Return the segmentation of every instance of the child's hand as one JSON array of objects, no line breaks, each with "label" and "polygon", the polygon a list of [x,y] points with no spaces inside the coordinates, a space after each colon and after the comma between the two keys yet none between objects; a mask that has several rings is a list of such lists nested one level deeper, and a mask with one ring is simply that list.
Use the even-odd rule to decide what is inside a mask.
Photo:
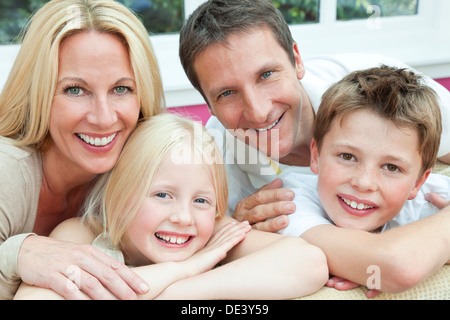
[{"label": "child's hand", "polygon": [[247,221],[242,222],[234,222],[227,224],[218,230],[211,238],[205,247],[186,260],[193,275],[199,274],[211,269],[227,256],[227,252],[243,240],[251,229],[251,227]]},{"label": "child's hand", "polygon": [[429,193],[425,195],[425,199],[435,206],[439,209],[442,209],[450,205],[450,201],[439,195],[435,193]]}]

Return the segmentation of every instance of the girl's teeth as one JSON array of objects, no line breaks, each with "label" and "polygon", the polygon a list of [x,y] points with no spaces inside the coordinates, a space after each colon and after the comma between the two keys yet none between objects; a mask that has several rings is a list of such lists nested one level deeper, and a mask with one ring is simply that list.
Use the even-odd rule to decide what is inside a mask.
[{"label": "girl's teeth", "polygon": [[173,244],[183,244],[187,242],[189,238],[190,237],[180,237],[165,235],[163,235],[156,233],[156,237],[166,242],[169,242]]}]

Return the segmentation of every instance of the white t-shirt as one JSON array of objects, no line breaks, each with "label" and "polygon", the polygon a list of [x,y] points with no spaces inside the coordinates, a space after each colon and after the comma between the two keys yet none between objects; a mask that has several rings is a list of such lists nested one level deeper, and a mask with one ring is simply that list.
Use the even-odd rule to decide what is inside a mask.
[{"label": "white t-shirt", "polygon": [[[277,178],[283,179],[293,172],[305,174],[313,174],[308,167],[300,167],[283,165],[271,160],[232,136],[225,129],[216,117],[211,117],[205,126],[215,138],[223,152],[227,170],[229,189],[229,214],[233,213],[236,206],[240,200],[253,194],[261,187]],[[378,55],[360,54],[341,54],[339,55],[315,57],[304,61],[306,73],[301,83],[307,94],[316,113],[318,109],[323,95],[331,85],[340,80],[345,76],[354,71],[379,66],[383,64],[391,66],[409,68],[408,66],[394,59]],[[439,157],[450,153],[450,92],[442,86],[430,78],[425,76],[426,83],[436,91],[439,97],[443,123],[443,131],[439,153]],[[241,159],[236,155],[250,154],[249,159]]]},{"label": "white t-shirt", "polygon": [[[286,177],[284,181],[285,187],[291,189],[295,194],[294,202],[296,206],[296,212],[289,215],[289,223],[287,227],[279,232],[285,235],[294,236],[300,236],[306,231],[318,225],[330,224],[334,224],[325,211],[320,201],[317,189],[317,175],[304,175],[295,173]],[[440,210],[434,206],[425,199],[425,194],[432,192],[440,195],[447,199],[450,199],[450,178],[439,174],[430,174],[427,180],[418,193],[415,199],[411,200],[407,200],[401,211],[390,221],[383,226],[382,231],[384,231],[420,220],[436,213]]]}]

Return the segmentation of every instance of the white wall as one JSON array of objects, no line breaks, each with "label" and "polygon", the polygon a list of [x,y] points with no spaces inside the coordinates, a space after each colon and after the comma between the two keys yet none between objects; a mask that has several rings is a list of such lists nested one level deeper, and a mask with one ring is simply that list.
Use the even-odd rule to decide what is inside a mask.
[{"label": "white wall", "polygon": [[[291,27],[293,35],[299,46],[303,59],[316,55],[349,52],[365,52],[376,53],[394,57],[425,73],[434,78],[445,78],[450,77],[450,18],[450,0],[420,0],[419,16],[410,17],[399,17],[340,22],[335,21],[335,7],[330,5],[331,1],[321,1],[321,22],[317,24],[296,26]],[[185,75],[178,58],[178,35],[173,35],[152,36],[152,42],[160,65],[168,106],[179,106],[203,104],[204,100],[191,86]],[[0,49],[0,88],[3,86],[18,50],[19,46],[10,46],[2,45]],[[195,0],[199,3],[204,0]]]}]

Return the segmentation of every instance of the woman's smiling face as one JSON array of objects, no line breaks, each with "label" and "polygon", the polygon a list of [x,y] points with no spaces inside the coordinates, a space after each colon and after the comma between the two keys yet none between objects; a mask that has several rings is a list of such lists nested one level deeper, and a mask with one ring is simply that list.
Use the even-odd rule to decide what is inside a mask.
[{"label": "woman's smiling face", "polygon": [[72,169],[78,168],[85,172],[96,174],[105,172],[111,169],[116,162],[126,140],[135,127],[139,116],[140,109],[136,92],[136,83],[127,48],[118,37],[110,34],[85,31],[68,37],[61,45],[60,50],[58,81],[52,105],[49,130],[51,137],[49,152],[54,152],[59,160],[67,162]]}]

